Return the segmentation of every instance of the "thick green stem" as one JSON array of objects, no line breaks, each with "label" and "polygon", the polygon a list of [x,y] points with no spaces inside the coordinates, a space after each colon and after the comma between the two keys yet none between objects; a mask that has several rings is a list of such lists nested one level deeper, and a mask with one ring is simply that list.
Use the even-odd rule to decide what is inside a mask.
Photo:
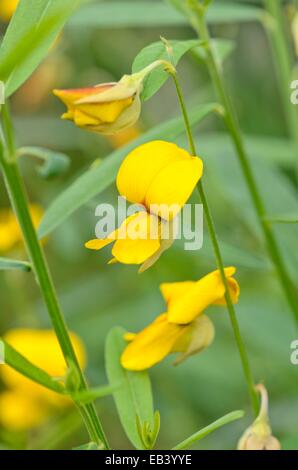
[{"label": "thick green stem", "polygon": [[276,271],[295,320],[298,324],[298,307],[297,298],[293,284],[288,274],[287,269],[280,251],[274,234],[271,226],[266,220],[266,212],[252,169],[243,141],[238,121],[229,96],[226,90],[224,80],[222,75],[221,66],[216,59],[216,56],[213,51],[213,47],[206,22],[204,14],[191,5],[196,13],[197,21],[196,29],[198,34],[205,42],[206,52],[209,71],[220,101],[225,111],[225,121],[236,150],[239,162],[261,227],[266,241],[268,252],[276,269]]},{"label": "thick green stem", "polygon": [[[225,289],[225,297],[228,311],[240,357],[244,374],[246,381],[249,394],[253,411],[256,416],[258,414],[259,404],[255,389],[254,381],[249,362],[248,356],[236,316],[235,309],[231,298],[227,279],[225,273],[224,264],[219,245],[213,220],[206,195],[201,180],[197,186],[201,201],[203,205],[205,217],[216,260]],[[192,134],[191,127],[181,87],[176,74],[172,73],[176,88],[178,97],[185,123],[190,148],[192,155],[197,155],[194,140]]]},{"label": "thick green stem", "polygon": [[[28,201],[26,191],[16,162],[14,148],[13,132],[8,109],[4,105],[3,122],[3,127],[7,148],[6,150],[0,140],[0,164],[3,174],[10,199],[12,205],[22,231],[27,251],[31,261],[36,280],[40,288],[62,351],[66,362],[68,366],[75,366],[80,382],[80,390],[87,390],[87,385],[83,373],[79,365],[58,301],[54,286],[44,254],[36,233],[30,214]],[[108,449],[108,444],[96,413],[94,405],[83,405],[77,404],[83,417],[88,431],[92,440]]]},{"label": "thick green stem", "polygon": [[280,0],[264,0],[265,6],[269,15],[264,16],[264,23],[270,39],[277,76],[279,81],[281,98],[282,98],[284,111],[287,124],[292,140],[296,143],[298,151],[298,108],[290,102],[290,85],[293,80],[294,58],[290,51],[290,45],[287,37],[287,33],[285,27],[282,5]]}]

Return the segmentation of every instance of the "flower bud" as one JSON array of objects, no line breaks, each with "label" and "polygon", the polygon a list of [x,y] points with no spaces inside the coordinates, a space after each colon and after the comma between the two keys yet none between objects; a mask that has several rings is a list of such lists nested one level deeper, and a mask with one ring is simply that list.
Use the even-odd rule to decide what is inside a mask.
[{"label": "flower bud", "polygon": [[119,82],[106,83],[87,88],[64,90],[54,90],[54,94],[61,99],[67,107],[67,112],[62,115],[62,119],[67,119],[73,121],[77,126],[85,129],[103,134],[110,135],[114,134],[134,125],[139,118],[141,110],[141,104],[140,95],[142,90],[143,82],[147,75],[155,68],[164,63],[163,61],[156,61],[151,64],[140,72],[130,75],[124,75]]},{"label": "flower bud", "polygon": [[215,334],[214,326],[211,320],[205,315],[201,315],[192,322],[186,330],[182,337],[176,342],[172,351],[173,352],[182,352],[175,361],[175,365],[178,365],[190,356],[198,353],[202,351],[208,347],[213,341]]},{"label": "flower bud", "polygon": [[262,384],[256,385],[256,390],[258,390],[261,395],[261,405],[260,412],[258,416],[254,422],[245,432],[241,438],[238,443],[237,450],[280,450],[281,448],[279,441],[272,435],[272,431],[270,426],[268,412],[268,394],[266,388]]}]

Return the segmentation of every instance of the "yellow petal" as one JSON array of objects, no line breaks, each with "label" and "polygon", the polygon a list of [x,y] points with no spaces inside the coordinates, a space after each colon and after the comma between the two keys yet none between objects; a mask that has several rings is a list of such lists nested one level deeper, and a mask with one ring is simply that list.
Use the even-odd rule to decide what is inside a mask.
[{"label": "yellow petal", "polygon": [[54,94],[61,99],[68,109],[67,113],[63,114],[63,119],[69,119],[74,121],[77,126],[82,127],[95,127],[104,124],[109,124],[114,123],[125,109],[133,103],[134,97],[130,94],[129,96],[123,95],[123,98],[116,98],[112,99],[111,93],[114,93],[118,85],[112,83],[109,83],[94,87],[69,90],[54,90]]},{"label": "yellow petal", "polygon": [[134,338],[125,349],[121,357],[121,363],[124,368],[130,370],[139,371],[147,369],[158,363],[170,353],[175,343],[184,332],[186,327],[168,323],[167,318],[167,314],[162,314],[151,324],[139,333]]},{"label": "yellow petal", "polygon": [[5,391],[2,391],[0,395],[0,425],[9,430],[14,431],[24,431],[35,427],[43,423],[48,416],[49,412],[48,408],[44,402],[41,402],[34,397],[25,394],[21,391],[15,390],[9,390]]},{"label": "yellow petal", "polygon": [[176,302],[179,298],[183,296],[195,285],[195,281],[183,281],[185,282],[181,282],[165,283],[161,284],[160,287],[161,292],[167,304],[171,302]]},{"label": "yellow petal", "polygon": [[[172,297],[169,298],[168,307],[168,318],[170,322],[181,324],[186,324],[191,322],[209,306],[213,304],[222,304],[225,292],[225,289],[221,277],[220,272],[216,270],[194,283],[190,289],[187,288],[185,294]],[[225,272],[229,286],[233,289],[232,293],[232,299],[234,303],[238,301],[239,287],[238,285],[232,276],[236,271],[234,267],[225,268]],[[177,284],[175,287],[177,292]],[[235,288],[237,284],[237,291]]]},{"label": "yellow petal", "polygon": [[133,150],[124,160],[119,170],[116,183],[119,193],[131,202],[136,203],[145,203],[146,195],[152,183],[160,171],[172,163],[182,160],[191,160],[190,155],[184,150],[172,143],[161,141],[153,141],[142,145]]},{"label": "yellow petal", "polygon": [[[12,210],[5,208],[0,210],[0,252],[8,251],[12,248],[19,243],[22,243],[23,239],[21,231],[17,220]],[[42,217],[44,212],[42,208],[36,204],[30,204],[30,213],[35,228],[37,228]]]},{"label": "yellow petal", "polygon": [[95,126],[102,123],[113,123],[127,107],[131,105],[133,101],[133,98],[129,98],[125,100],[121,100],[109,103],[105,103],[87,104],[79,105],[75,104],[76,108],[74,114],[74,120],[75,124],[81,127],[90,125],[91,126]]},{"label": "yellow petal", "polygon": [[146,194],[145,205],[150,211],[166,220],[172,220],[178,213],[190,197],[197,183],[202,176],[203,168],[202,160],[196,157],[189,159],[172,163],[161,170],[156,176],[152,182]]},{"label": "yellow petal", "polygon": [[93,239],[85,243],[85,247],[88,249],[93,250],[99,250],[106,246],[114,241],[115,241],[116,238],[112,238],[109,236],[108,238],[104,239]]},{"label": "yellow petal", "polygon": [[17,7],[19,0],[1,0],[0,3],[0,19],[2,19],[5,21],[9,21],[11,18],[14,12]]},{"label": "yellow petal", "polygon": [[140,264],[152,256],[160,248],[159,231],[158,232],[159,222],[157,218],[145,212],[141,212],[127,223],[125,237],[120,239],[119,236],[113,247],[112,252],[113,256],[120,262],[126,264]]},{"label": "yellow petal", "polygon": [[135,339],[136,335],[135,333],[128,332],[126,333],[125,333],[123,337],[124,337],[125,341],[130,342]]},{"label": "yellow petal", "polygon": [[53,94],[59,98],[66,106],[73,109],[76,102],[82,99],[87,97],[91,97],[100,93],[98,92],[104,92],[109,89],[115,85],[112,83],[106,83],[108,84],[103,84],[99,87],[88,87],[84,88],[72,89],[59,90],[57,89],[53,90]]}]

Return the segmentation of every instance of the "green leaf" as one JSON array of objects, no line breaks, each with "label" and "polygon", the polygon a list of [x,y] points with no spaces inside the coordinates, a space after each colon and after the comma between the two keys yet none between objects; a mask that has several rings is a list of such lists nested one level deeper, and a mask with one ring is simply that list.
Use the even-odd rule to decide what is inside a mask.
[{"label": "green leaf", "polygon": [[142,423],[149,423],[151,429],[154,429],[154,421],[153,402],[150,379],[147,372],[134,372],[123,369],[120,363],[120,357],[126,345],[123,335],[125,332],[122,328],[114,327],[109,333],[106,342],[106,348],[105,353],[107,374],[111,385],[121,382],[121,387],[113,394],[120,420],[128,438],[137,449],[144,449],[145,447],[139,435],[137,423],[137,418]]},{"label": "green leaf", "polygon": [[[158,2],[153,3],[146,1],[131,1],[119,0],[112,2],[107,1],[86,6],[70,20],[69,27],[76,28],[122,28],[135,27],[137,28],[165,26],[182,26],[188,24],[188,19],[169,5]],[[222,4],[216,2],[209,8],[207,16],[208,22],[212,24],[237,22],[256,21],[262,19],[263,11],[259,8],[246,5],[240,5],[235,2],[225,2]]]},{"label": "green leaf", "polygon": [[175,446],[172,450],[180,450],[187,449],[191,446],[197,441],[202,439],[211,433],[225,425],[242,418],[245,414],[243,410],[239,410],[230,413],[220,418],[192,435],[191,436]]},{"label": "green leaf", "polygon": [[[135,73],[140,71],[147,66],[157,60],[163,60],[170,61],[164,44],[161,40],[144,47],[135,58],[132,67],[132,72]],[[165,72],[161,65],[147,76],[143,83],[142,99],[146,101],[156,93],[166,81],[170,77],[169,73]],[[204,42],[197,40],[185,40],[187,41],[169,40],[172,50],[172,57],[175,67],[181,58],[192,48],[200,46]]]},{"label": "green leaf", "polygon": [[78,451],[91,451],[102,450],[102,446],[101,448],[99,445],[94,442],[89,442],[89,443],[73,448],[73,450]]},{"label": "green leaf", "polygon": [[4,258],[0,258],[0,270],[21,270],[26,272],[30,272],[31,270],[31,266],[29,262],[15,260]]},{"label": "green leaf", "polygon": [[114,386],[109,385],[93,388],[86,390],[73,393],[71,393],[71,395],[74,401],[80,402],[82,404],[86,404],[90,403],[99,398],[102,398],[110,395],[114,393],[120,386],[119,384],[117,385],[112,385]]},{"label": "green leaf", "polygon": [[[226,39],[212,39],[212,43],[215,53],[217,60],[221,63],[223,63],[227,58],[234,50],[236,45],[235,41]],[[207,57],[206,55],[206,51],[204,47],[196,47],[191,51],[194,56],[202,61],[206,61]]]},{"label": "green leaf", "polygon": [[18,150],[18,155],[29,155],[35,157],[42,160],[43,164],[38,168],[38,173],[45,179],[50,179],[59,176],[67,171],[70,165],[69,157],[64,154],[47,149],[39,147],[23,147]]},{"label": "green leaf", "polygon": [[[42,238],[53,230],[78,209],[88,202],[107,188],[115,180],[119,166],[127,154],[134,148],[143,143],[156,139],[165,139],[172,140],[185,131],[183,118],[179,117],[166,122],[159,125],[145,133],[135,140],[127,145],[115,151],[107,157],[99,166],[89,169],[82,175],[69,187],[57,197],[46,212],[39,228],[39,237]],[[219,105],[213,103],[200,106],[195,110],[190,113],[190,120],[192,126],[198,123],[209,114],[216,111]]]},{"label": "green leaf", "polygon": [[21,0],[15,13],[8,27],[0,48],[0,78],[5,84],[5,95],[8,97],[21,86],[24,82],[35,70],[47,53],[68,18],[84,0],[47,0]]},{"label": "green leaf", "polygon": [[54,380],[51,376],[41,369],[29,361],[10,345],[2,339],[1,340],[4,344],[4,355],[5,363],[11,367],[15,370],[28,378],[33,381],[49,389],[58,393],[65,393],[64,387],[58,381]]}]

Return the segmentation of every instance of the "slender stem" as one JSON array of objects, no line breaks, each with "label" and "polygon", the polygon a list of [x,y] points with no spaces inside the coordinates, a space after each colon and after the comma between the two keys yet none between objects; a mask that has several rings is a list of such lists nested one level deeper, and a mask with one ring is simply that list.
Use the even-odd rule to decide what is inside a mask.
[{"label": "slender stem", "polygon": [[255,179],[250,162],[246,152],[236,114],[229,96],[226,90],[222,74],[220,63],[216,60],[216,56],[213,51],[213,47],[204,15],[201,11],[195,7],[196,3],[189,1],[192,11],[196,13],[197,20],[196,29],[199,36],[205,41],[205,45],[209,70],[210,74],[218,95],[220,101],[225,111],[225,121],[236,150],[238,158],[246,183],[248,187],[255,210],[266,241],[268,253],[270,255],[286,297],[296,322],[298,325],[298,307],[297,296],[292,282],[290,278],[282,256],[280,252],[272,227],[266,220],[266,211],[257,185]]},{"label": "slender stem", "polygon": [[[213,220],[206,195],[201,181],[198,182],[197,188],[204,208],[204,212],[216,260],[225,289],[225,295],[226,303],[230,318],[244,373],[253,411],[255,415],[257,415],[259,406],[257,394],[256,396],[254,381],[245,345],[242,338],[234,307],[230,293],[227,279],[225,273],[224,264],[219,245]],[[190,150],[193,155],[197,155],[188,115],[181,87],[176,73],[172,73],[178,97],[185,123],[186,130],[189,142]]]},{"label": "slender stem", "polygon": [[271,44],[275,66],[279,82],[284,111],[287,124],[291,137],[296,144],[298,150],[298,113],[297,106],[293,105],[290,99],[290,86],[293,79],[294,58],[290,51],[290,47],[286,32],[282,5],[280,0],[264,0],[264,2],[266,9],[269,14],[264,17],[264,22]]},{"label": "slender stem", "polygon": [[[15,160],[13,130],[10,119],[8,109],[4,105],[3,122],[3,127],[7,148],[6,152],[0,140],[0,163],[10,199],[21,228],[28,254],[32,264],[36,280],[40,288],[52,322],[53,326],[67,365],[73,364],[76,368],[80,382],[80,390],[87,390],[87,384],[73,348],[65,321],[59,305],[55,289],[45,257],[37,236],[30,214],[27,196],[23,181],[19,171]],[[93,404],[83,405],[77,404],[83,417],[91,439],[107,448],[108,444]]]}]

